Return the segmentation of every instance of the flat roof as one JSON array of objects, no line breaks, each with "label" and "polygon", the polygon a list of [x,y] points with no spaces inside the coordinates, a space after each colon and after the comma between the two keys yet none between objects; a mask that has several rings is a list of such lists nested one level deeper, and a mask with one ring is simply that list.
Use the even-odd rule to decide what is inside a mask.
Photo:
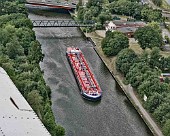
[{"label": "flat roof", "polygon": [[22,95],[16,87],[4,69],[0,67],[0,136],[51,136],[36,114]]},{"label": "flat roof", "polygon": [[123,33],[134,32],[138,29],[135,27],[121,27],[123,28],[118,28],[115,30],[122,32]]},{"label": "flat roof", "polygon": [[111,21],[116,25],[146,25],[146,23],[141,21],[128,21],[116,20]]}]

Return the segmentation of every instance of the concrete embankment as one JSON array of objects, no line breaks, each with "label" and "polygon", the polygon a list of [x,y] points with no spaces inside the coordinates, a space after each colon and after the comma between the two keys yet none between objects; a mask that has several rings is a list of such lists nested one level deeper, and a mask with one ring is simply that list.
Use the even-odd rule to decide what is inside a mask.
[{"label": "concrete embankment", "polygon": [[127,97],[133,105],[134,107],[137,111],[141,117],[144,121],[145,123],[149,128],[153,134],[153,135],[158,136],[163,136],[163,135],[160,129],[149,114],[143,107],[141,103],[137,97],[137,96],[134,91],[132,87],[130,86],[132,85],[124,85],[122,81],[123,81],[123,77],[116,73],[118,72],[115,72],[115,68],[114,70],[110,65],[108,60],[105,60],[108,58],[103,57],[103,53],[97,48],[95,47],[97,47],[95,42],[92,38],[88,37],[87,39],[94,45],[94,49],[103,62],[106,66],[115,80],[118,85],[119,87],[120,85],[121,91],[122,89],[124,93],[125,93]]}]

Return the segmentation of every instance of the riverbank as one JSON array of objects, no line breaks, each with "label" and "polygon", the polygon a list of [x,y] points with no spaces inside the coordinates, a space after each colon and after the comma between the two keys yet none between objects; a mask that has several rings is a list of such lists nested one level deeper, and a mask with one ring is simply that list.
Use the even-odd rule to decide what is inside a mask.
[{"label": "riverbank", "polygon": [[127,97],[131,102],[141,117],[149,128],[153,134],[153,135],[158,136],[163,136],[163,135],[160,129],[154,121],[150,115],[143,107],[137,94],[136,95],[131,85],[125,85],[124,82],[123,84],[124,78],[116,69],[115,64],[116,57],[106,57],[103,52],[101,48],[101,44],[100,43],[102,39],[103,38],[95,33],[85,35],[88,37],[92,40],[94,45],[94,49],[104,63],[107,67],[112,75],[123,91],[126,95]]}]

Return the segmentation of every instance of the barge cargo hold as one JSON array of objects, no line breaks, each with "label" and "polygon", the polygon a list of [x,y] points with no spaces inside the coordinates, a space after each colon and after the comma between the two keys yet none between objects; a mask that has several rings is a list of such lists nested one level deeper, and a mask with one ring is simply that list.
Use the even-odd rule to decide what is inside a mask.
[{"label": "barge cargo hold", "polygon": [[94,101],[100,100],[102,96],[102,91],[94,76],[89,67],[87,61],[86,61],[84,56],[82,52],[79,48],[69,47],[68,46],[66,53],[67,58],[73,71],[75,77],[80,89],[81,93],[82,96],[86,99]]}]

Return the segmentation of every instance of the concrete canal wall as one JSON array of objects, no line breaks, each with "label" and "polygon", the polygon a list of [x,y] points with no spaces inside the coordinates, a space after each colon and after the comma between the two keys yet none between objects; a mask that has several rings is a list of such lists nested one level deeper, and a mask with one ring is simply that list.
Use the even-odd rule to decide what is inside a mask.
[{"label": "concrete canal wall", "polygon": [[157,125],[153,120],[147,111],[145,110],[140,102],[136,96],[133,89],[130,85],[124,85],[122,81],[124,80],[120,79],[119,75],[118,75],[115,73],[114,72],[111,68],[109,68],[107,63],[96,48],[96,44],[91,37],[87,37],[85,35],[83,32],[84,37],[86,37],[86,39],[92,43],[94,47],[93,48],[105,65],[108,69],[110,73],[115,80],[117,85],[118,85],[119,88],[120,86],[120,90],[122,90],[128,99],[132,104],[138,113],[153,134],[153,135],[158,136],[163,136],[162,132],[161,131]]}]

